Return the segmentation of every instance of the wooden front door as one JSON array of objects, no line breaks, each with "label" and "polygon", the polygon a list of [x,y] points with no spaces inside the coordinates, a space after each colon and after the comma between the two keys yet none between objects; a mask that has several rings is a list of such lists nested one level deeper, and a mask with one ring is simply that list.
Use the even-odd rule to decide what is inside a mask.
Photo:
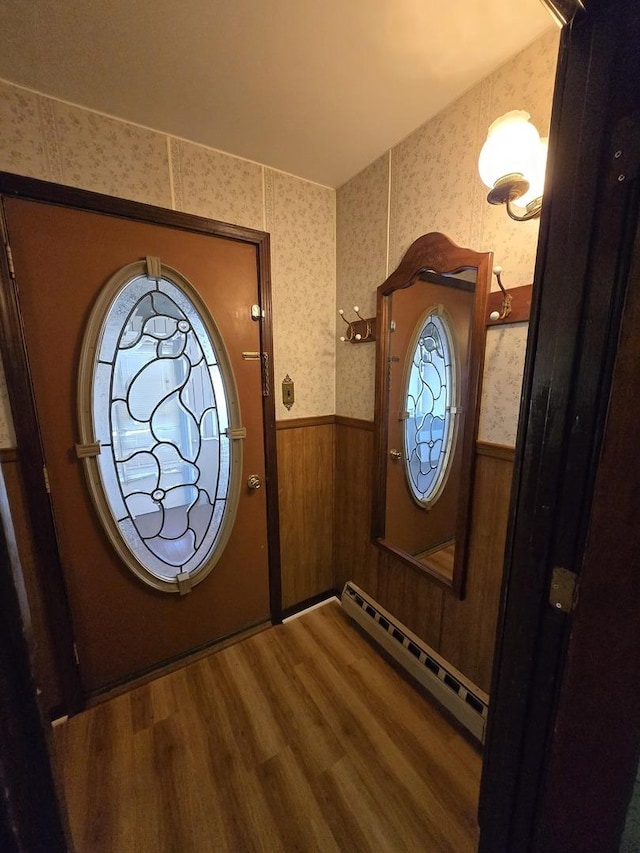
[{"label": "wooden front door", "polygon": [[[142,206],[133,206],[134,219],[70,206],[4,196],[4,217],[14,265],[17,301],[36,412],[61,568],[69,606],[83,692],[88,695],[270,618],[270,590],[263,394],[268,377],[262,323],[251,310],[262,298],[257,239],[235,239],[206,231],[203,221],[180,216],[180,228],[152,222]],[[93,505],[78,452],[78,367],[87,320],[104,285],[120,268],[154,256],[191,282],[213,318],[227,352],[237,388],[242,440],[242,467],[236,517],[227,544],[212,571],[186,594],[155,589],[137,578],[117,554]],[[254,474],[265,487],[249,488],[246,481]],[[226,225],[218,230],[227,235],[234,231]],[[14,411],[21,401],[12,399]]]}]

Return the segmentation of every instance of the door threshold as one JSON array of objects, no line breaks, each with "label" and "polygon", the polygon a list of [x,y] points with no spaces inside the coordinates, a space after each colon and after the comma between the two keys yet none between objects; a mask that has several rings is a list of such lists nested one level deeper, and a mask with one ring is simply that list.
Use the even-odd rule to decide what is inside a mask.
[{"label": "door threshold", "polygon": [[267,620],[249,627],[236,633],[215,641],[192,652],[188,653],[125,681],[89,694],[85,698],[84,710],[110,700],[178,670],[272,627],[271,621]]}]

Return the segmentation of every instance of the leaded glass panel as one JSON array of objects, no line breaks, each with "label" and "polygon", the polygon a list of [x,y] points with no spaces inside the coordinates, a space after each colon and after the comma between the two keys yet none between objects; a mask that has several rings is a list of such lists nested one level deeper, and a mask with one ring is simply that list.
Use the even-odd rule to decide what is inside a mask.
[{"label": "leaded glass panel", "polygon": [[412,350],[406,390],[404,419],[405,468],[408,484],[412,495],[419,504],[427,506],[436,500],[446,479],[453,432],[452,411],[454,397],[455,371],[452,339],[445,316],[434,309],[419,323]]},{"label": "leaded glass panel", "polygon": [[221,340],[211,338],[212,321],[202,317],[186,290],[171,279],[140,274],[127,276],[108,303],[99,329],[89,397],[93,435],[101,449],[94,461],[103,495],[113,521],[107,528],[118,533],[134,561],[134,570],[144,578],[146,573],[163,583],[172,583],[178,574],[194,576],[205,569],[218,543],[228,535],[227,514],[233,501],[234,459],[228,432],[233,419],[229,405],[238,406],[229,384],[226,353],[219,351]]}]

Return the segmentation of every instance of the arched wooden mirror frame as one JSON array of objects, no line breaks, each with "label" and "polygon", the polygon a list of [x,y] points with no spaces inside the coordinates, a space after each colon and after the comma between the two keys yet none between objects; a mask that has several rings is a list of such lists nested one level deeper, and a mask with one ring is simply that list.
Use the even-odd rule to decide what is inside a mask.
[{"label": "arched wooden mirror frame", "polygon": [[[411,245],[397,268],[377,290],[377,329],[375,419],[375,461],[372,524],[372,537],[375,544],[398,559],[431,576],[438,582],[452,589],[458,597],[463,598],[471,519],[475,462],[475,446],[477,437],[486,334],[487,301],[490,288],[493,254],[478,252],[457,246],[442,233],[432,232],[419,238]],[[461,401],[465,415],[456,438],[455,453],[460,455],[458,461],[460,476],[455,512],[455,543],[452,572],[448,574],[439,571],[437,566],[417,559],[385,536],[389,458],[389,380],[392,354],[391,339],[393,293],[403,290],[428,277],[451,276],[469,270],[477,271],[470,323],[466,364],[461,366],[466,372]]]}]

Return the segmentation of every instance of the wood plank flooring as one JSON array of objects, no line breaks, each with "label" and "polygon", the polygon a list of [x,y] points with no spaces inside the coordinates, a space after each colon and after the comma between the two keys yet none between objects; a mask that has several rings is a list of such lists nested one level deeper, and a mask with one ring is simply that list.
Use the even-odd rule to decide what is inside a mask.
[{"label": "wood plank flooring", "polygon": [[472,853],[477,843],[476,813],[481,761],[479,751],[443,716],[422,692],[404,679],[357,630],[334,602],[281,626],[275,627],[78,715],[54,730],[55,748],[63,782],[76,853],[208,853],[212,851],[404,851]]}]

